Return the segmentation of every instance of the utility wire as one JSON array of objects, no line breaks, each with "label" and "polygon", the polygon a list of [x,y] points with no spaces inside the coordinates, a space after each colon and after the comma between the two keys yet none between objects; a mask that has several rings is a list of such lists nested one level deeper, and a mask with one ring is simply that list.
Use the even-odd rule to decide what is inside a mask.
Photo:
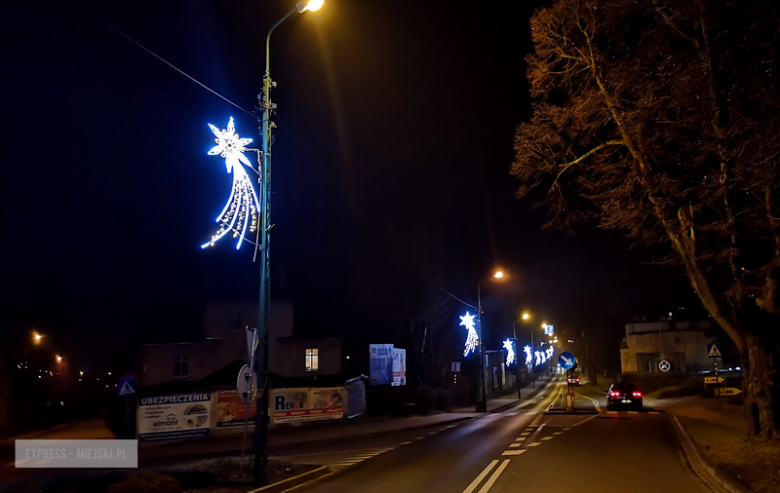
[{"label": "utility wire", "polygon": [[107,26],[108,27],[128,40],[145,51],[181,74],[231,105],[255,118],[257,117],[251,112],[238,105],[181,70],[149,49],[126,34],[96,14],[84,7],[74,0],[71,0],[72,3]]},{"label": "utility wire", "polygon": [[440,285],[436,284],[437,287],[444,292],[456,300],[467,306],[477,310],[478,308],[458,298],[454,295],[442,287]]}]

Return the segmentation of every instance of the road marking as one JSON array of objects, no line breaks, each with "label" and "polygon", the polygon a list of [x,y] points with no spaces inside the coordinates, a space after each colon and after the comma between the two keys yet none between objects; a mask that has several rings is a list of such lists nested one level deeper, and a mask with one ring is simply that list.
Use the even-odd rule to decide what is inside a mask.
[{"label": "road marking", "polygon": [[480,489],[479,493],[487,493],[500,475],[507,466],[510,461],[509,459],[505,459],[502,463],[491,476],[484,486]]},{"label": "road marking", "polygon": [[526,413],[528,414],[526,415],[535,415],[539,412],[537,411],[531,411]]},{"label": "road marking", "polygon": [[526,437],[531,433],[527,431],[525,432],[523,432],[519,435],[522,437]]},{"label": "road marking", "polygon": [[434,435],[438,433],[439,431],[437,430],[435,431],[429,432],[428,435]]},{"label": "road marking", "polygon": [[506,414],[508,415],[506,416],[515,416],[520,413],[516,412],[511,412]]},{"label": "road marking", "polygon": [[523,436],[519,437],[514,441],[519,442],[521,442],[525,440],[526,440],[527,437]]},{"label": "road marking", "polygon": [[627,411],[628,414],[634,415],[639,414],[637,411]]},{"label": "road marking", "polygon": [[607,415],[614,415],[618,414],[617,411],[607,411]]},{"label": "road marking", "polygon": [[540,443],[542,442],[533,442],[526,445],[528,447],[534,447],[542,444]]},{"label": "road marking", "polygon": [[523,444],[521,443],[513,443],[508,446],[511,448],[517,448],[521,446]]},{"label": "road marking", "polygon": [[419,436],[414,439],[415,440],[420,440],[425,438],[425,436]]},{"label": "road marking", "polygon": [[410,441],[406,441],[404,442],[403,442],[399,445],[407,445],[413,443]]},{"label": "road marking", "polygon": [[564,429],[563,427],[563,431],[569,431],[573,428],[569,427],[565,427]]},{"label": "road marking", "polygon": [[485,467],[485,468],[475,479],[462,493],[472,493],[484,478],[495,466],[499,462],[498,460],[494,460]]},{"label": "road marking", "polygon": [[647,414],[655,415],[659,415],[660,414],[659,412],[651,411]]},{"label": "road marking", "polygon": [[573,425],[573,427],[577,427],[595,418],[600,416],[600,414],[594,414],[594,415],[584,420]]},{"label": "road marking", "polygon": [[560,435],[563,433],[560,431],[558,432],[554,432],[553,435]]},{"label": "road marking", "polygon": [[502,453],[502,457],[503,456],[520,455],[526,451],[527,450],[506,450]]},{"label": "road marking", "polygon": [[550,436],[546,436],[546,437],[541,438],[541,440],[551,440],[555,437]]}]

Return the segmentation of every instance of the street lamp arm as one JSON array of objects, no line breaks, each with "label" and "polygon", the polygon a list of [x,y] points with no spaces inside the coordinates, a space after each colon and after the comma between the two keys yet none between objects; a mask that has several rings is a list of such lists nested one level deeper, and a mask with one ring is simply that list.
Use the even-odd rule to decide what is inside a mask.
[{"label": "street lamp arm", "polygon": [[269,61],[270,49],[270,40],[272,32],[290,16],[298,11],[298,7],[297,6],[291,10],[272,26],[268,32],[266,39],[266,76],[268,76],[270,72],[270,65]]}]

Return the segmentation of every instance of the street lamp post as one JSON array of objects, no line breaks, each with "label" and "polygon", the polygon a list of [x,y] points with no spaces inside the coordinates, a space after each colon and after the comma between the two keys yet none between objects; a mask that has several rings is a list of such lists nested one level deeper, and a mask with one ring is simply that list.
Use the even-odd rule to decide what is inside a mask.
[{"label": "street lamp post", "polygon": [[481,401],[476,402],[475,412],[486,412],[487,410],[486,388],[484,374],[484,368],[485,364],[484,355],[484,343],[482,335],[482,316],[481,293],[481,284],[478,282],[478,295],[477,299],[478,303],[477,312],[477,327],[479,340],[480,352],[479,377],[480,382],[479,385],[481,392]]},{"label": "street lamp post", "polygon": [[266,39],[265,68],[262,93],[258,97],[258,105],[256,109],[261,110],[258,120],[262,146],[261,154],[262,168],[258,180],[261,188],[260,205],[261,211],[260,226],[257,231],[257,242],[260,252],[260,286],[259,293],[258,344],[255,349],[255,360],[259,380],[256,401],[256,416],[254,446],[254,479],[262,485],[268,484],[267,467],[268,401],[268,343],[269,335],[268,316],[270,305],[270,258],[269,254],[271,221],[271,147],[272,141],[271,130],[276,126],[270,121],[271,115],[277,106],[271,102],[270,91],[277,86],[270,76],[270,38],[274,30],[294,13],[318,10],[322,5],[324,0],[311,0],[307,2],[300,2],[269,29]]}]

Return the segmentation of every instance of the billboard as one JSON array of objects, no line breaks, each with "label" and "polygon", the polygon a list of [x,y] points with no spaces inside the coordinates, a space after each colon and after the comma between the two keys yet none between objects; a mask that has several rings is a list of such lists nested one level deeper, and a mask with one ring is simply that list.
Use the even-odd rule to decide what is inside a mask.
[{"label": "billboard", "polygon": [[244,425],[246,417],[248,417],[249,424],[254,424],[256,412],[256,400],[252,399],[249,407],[240,399],[236,389],[220,390],[217,393],[217,407],[216,412],[217,416],[216,423],[216,428],[224,428]]},{"label": "billboard", "polygon": [[307,421],[317,421],[343,418],[346,399],[346,390],[342,387],[335,387],[331,388],[301,388],[273,389],[270,393],[273,423],[283,423]]},{"label": "billboard", "polygon": [[209,435],[210,416],[212,408],[211,392],[200,392],[187,394],[172,394],[150,397],[141,397],[138,402],[137,423],[138,439],[143,442],[205,437]]},{"label": "billboard", "polygon": [[375,385],[392,384],[394,380],[393,371],[393,344],[370,344],[370,385]]},{"label": "billboard", "polygon": [[406,385],[406,350],[404,349],[393,348],[393,379],[392,386],[399,386]]},{"label": "billboard", "polygon": [[554,326],[552,325],[547,324],[543,324],[542,327],[544,330],[544,334],[550,336],[554,335]]}]

